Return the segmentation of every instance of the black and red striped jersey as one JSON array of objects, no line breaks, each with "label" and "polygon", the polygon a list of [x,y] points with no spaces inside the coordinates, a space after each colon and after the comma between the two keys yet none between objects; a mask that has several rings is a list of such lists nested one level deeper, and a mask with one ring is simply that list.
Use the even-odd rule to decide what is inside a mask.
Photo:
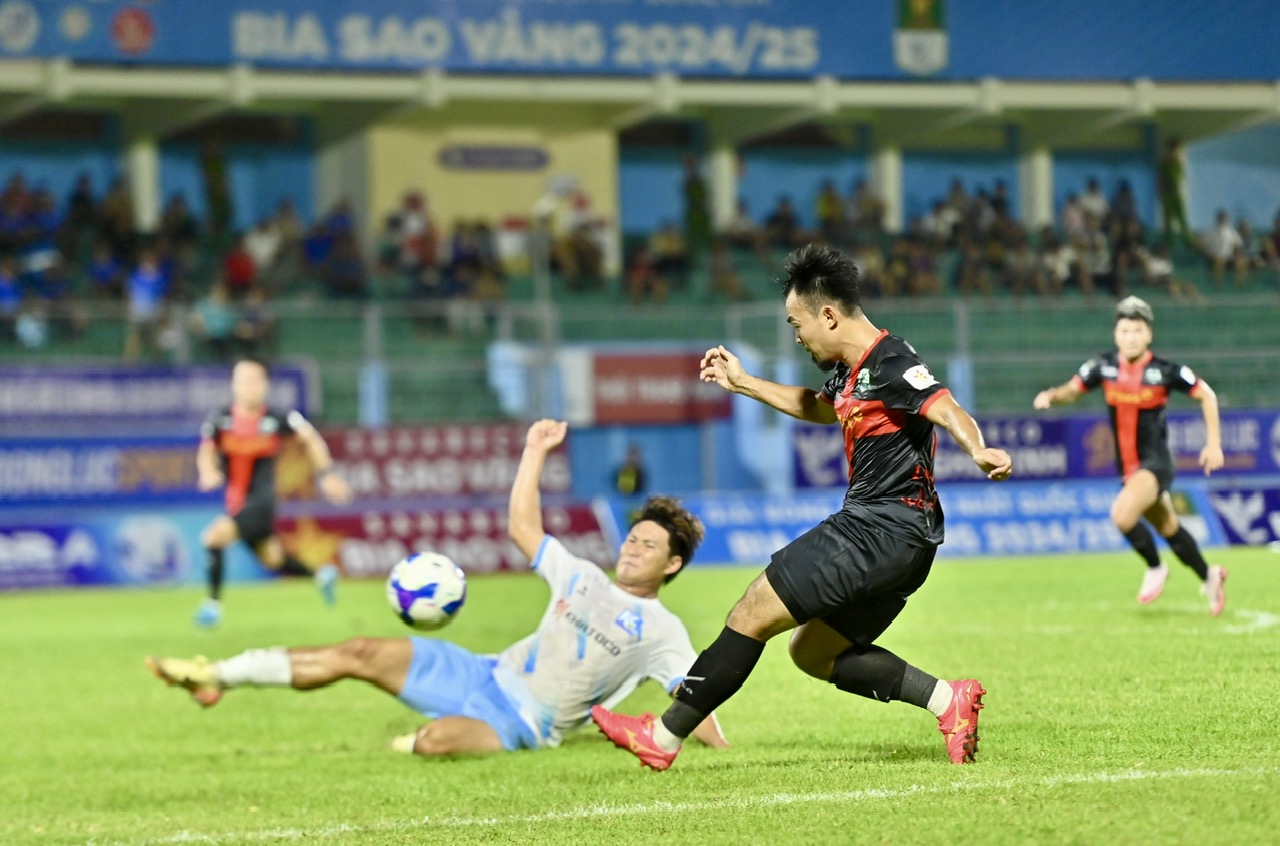
[{"label": "black and red striped jersey", "polygon": [[211,441],[219,452],[226,481],[226,511],[234,517],[250,499],[275,502],[275,457],[280,449],[282,439],[308,423],[297,410],[284,412],[272,409],[264,409],[256,413],[246,413],[233,407],[225,407],[211,415],[203,424],[201,430],[202,440]]},{"label": "black and red striped jersey", "polygon": [[854,366],[841,362],[818,396],[833,406],[843,432],[850,482],[845,498],[845,508],[868,508],[900,538],[926,543],[943,542],[943,517],[934,483],[935,427],[924,415],[932,403],[950,392],[935,379],[913,347],[906,341],[883,330]]},{"label": "black and red striped jersey", "polygon": [[1082,364],[1072,381],[1082,392],[1101,386],[1110,417],[1116,446],[1118,469],[1125,479],[1142,466],[1172,468],[1174,464],[1168,441],[1166,410],[1170,390],[1174,390],[1194,396],[1201,381],[1190,368],[1156,356],[1149,350],[1135,362],[1123,361],[1116,349],[1095,357]]}]

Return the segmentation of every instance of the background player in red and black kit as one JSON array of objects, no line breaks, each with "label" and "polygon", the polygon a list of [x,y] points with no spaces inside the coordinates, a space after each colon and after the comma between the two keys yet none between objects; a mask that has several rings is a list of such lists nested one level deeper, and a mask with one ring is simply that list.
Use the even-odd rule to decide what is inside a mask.
[{"label": "background player in red and black kit", "polygon": [[[198,487],[205,492],[226,486],[226,513],[213,521],[202,533],[202,542],[208,553],[209,596],[195,615],[197,624],[211,627],[220,621],[225,548],[239,540],[246,542],[265,566],[289,575],[312,575],[312,571],[295,557],[286,553],[274,530],[275,510],[275,459],[284,437],[295,436],[301,440],[318,478],[321,493],[332,502],[348,502],[352,493],[343,479],[335,473],[328,447],[316,429],[297,411],[282,412],[268,408],[269,372],[265,362],[245,358],[234,365],[231,382],[232,405],[215,412],[203,425],[197,455]],[[332,602],[337,570],[331,564],[314,573],[326,600]]]},{"label": "background player in red and black kit", "polygon": [[1198,458],[1206,475],[1223,466],[1218,405],[1214,391],[1189,368],[1155,356],[1149,348],[1153,338],[1153,312],[1146,302],[1132,295],[1117,303],[1114,335],[1117,348],[1087,361],[1069,382],[1039,392],[1032,403],[1037,410],[1075,402],[1086,392],[1101,385],[1109,410],[1117,451],[1117,463],[1124,484],[1111,509],[1111,520],[1148,565],[1136,600],[1146,605],[1160,597],[1169,571],[1159,556],[1152,534],[1141,521],[1146,518],[1166,540],[1177,557],[1199,576],[1213,616],[1220,615],[1225,605],[1226,569],[1206,563],[1195,539],[1181,526],[1168,493],[1176,471],[1168,441],[1165,411],[1170,391],[1181,391],[1201,403],[1206,429],[1206,443]]},{"label": "background player in red and black kit", "polygon": [[847,692],[883,701],[904,701],[930,710],[937,718],[953,763],[972,761],[977,749],[977,720],[984,688],[974,679],[944,682],[874,644],[928,576],[936,549],[943,539],[943,515],[933,483],[934,425],[944,427],[990,479],[1003,481],[1013,470],[1006,452],[985,446],[976,423],[933,376],[909,343],[872,325],[862,311],[857,270],[850,257],[826,246],[808,245],[787,257],[783,287],[788,321],[821,370],[836,372],[821,391],[772,383],[746,373],[737,357],[722,346],[709,350],[702,362],[702,378],[804,420],[842,425],[851,481],[841,510],[778,552],[730,613],[720,637],[698,657],[662,718],[624,716],[596,706],[592,715],[607,737],[654,769],[666,769],[693,728],[741,687],[771,637],[794,628],[789,651],[798,668]]}]

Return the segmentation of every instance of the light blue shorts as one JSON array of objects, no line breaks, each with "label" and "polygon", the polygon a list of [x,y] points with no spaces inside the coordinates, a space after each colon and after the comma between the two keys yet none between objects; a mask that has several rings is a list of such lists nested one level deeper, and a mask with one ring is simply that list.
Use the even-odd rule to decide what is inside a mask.
[{"label": "light blue shorts", "polygon": [[446,641],[411,636],[413,655],[404,686],[398,698],[407,706],[432,719],[450,716],[459,716],[483,721],[495,730],[506,751],[538,747],[539,739],[534,731],[521,717],[516,706],[496,683],[493,674],[497,659],[477,655]]}]

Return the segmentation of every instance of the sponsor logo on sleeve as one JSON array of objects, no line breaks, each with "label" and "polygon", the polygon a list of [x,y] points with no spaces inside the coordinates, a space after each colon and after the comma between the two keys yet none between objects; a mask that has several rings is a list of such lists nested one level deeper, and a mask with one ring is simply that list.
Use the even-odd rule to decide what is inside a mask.
[{"label": "sponsor logo on sleeve", "polygon": [[921,364],[911,368],[904,373],[904,377],[905,381],[917,390],[922,390],[938,383],[925,365]]}]

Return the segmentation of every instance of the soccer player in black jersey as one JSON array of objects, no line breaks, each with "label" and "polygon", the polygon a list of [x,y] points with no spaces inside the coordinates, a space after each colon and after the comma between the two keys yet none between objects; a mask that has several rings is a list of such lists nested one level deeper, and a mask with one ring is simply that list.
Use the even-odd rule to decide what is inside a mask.
[{"label": "soccer player in black jersey", "polygon": [[[350,488],[333,469],[330,453],[322,436],[297,410],[283,411],[268,408],[269,372],[265,362],[245,358],[234,365],[231,381],[232,404],[215,412],[203,423],[197,456],[198,488],[207,492],[225,486],[226,513],[215,519],[202,533],[201,540],[208,553],[209,597],[195,614],[198,626],[213,627],[220,621],[225,548],[240,540],[250,546],[264,565],[287,575],[313,575],[310,568],[285,551],[275,532],[275,459],[284,437],[295,436],[302,441],[317,476],[322,494],[332,502],[350,501]],[[329,564],[314,573],[326,601],[332,602],[337,569]]]},{"label": "soccer player in black jersey", "polygon": [[1111,420],[1123,486],[1112,507],[1111,520],[1148,565],[1136,600],[1144,605],[1155,601],[1161,594],[1170,570],[1160,559],[1154,540],[1143,519],[1155,527],[1179,559],[1198,575],[1212,614],[1220,615],[1225,605],[1226,569],[1207,564],[1195,540],[1180,524],[1168,492],[1176,472],[1168,441],[1165,411],[1170,391],[1184,392],[1201,404],[1206,430],[1206,443],[1198,458],[1206,476],[1223,466],[1218,405],[1214,391],[1189,368],[1159,357],[1151,352],[1153,313],[1147,302],[1130,295],[1116,304],[1114,337],[1117,348],[1088,360],[1070,381],[1038,393],[1032,404],[1037,410],[1075,402],[1086,392],[1101,385]]},{"label": "soccer player in black jersey", "polygon": [[927,577],[943,532],[943,514],[934,485],[935,426],[943,427],[991,480],[1008,479],[1013,467],[1007,452],[985,446],[979,427],[932,374],[909,343],[874,326],[862,311],[857,268],[848,256],[827,246],[807,245],[787,257],[783,290],[788,323],[821,370],[835,372],[821,391],[776,384],[746,373],[737,357],[721,345],[708,351],[702,362],[702,379],[755,399],[797,418],[842,426],[851,481],[841,510],[773,555],[771,562],[732,610],[718,639],[697,658],[663,717],[620,715],[597,706],[592,717],[613,743],[635,754],[645,766],[661,770],[670,767],[683,741],[703,719],[741,687],[771,637],[793,629],[789,653],[799,669],[851,693],[882,701],[904,700],[936,715],[953,763],[973,762],[978,743],[977,722],[985,691],[977,680],[945,681],[923,672],[875,643]]}]

